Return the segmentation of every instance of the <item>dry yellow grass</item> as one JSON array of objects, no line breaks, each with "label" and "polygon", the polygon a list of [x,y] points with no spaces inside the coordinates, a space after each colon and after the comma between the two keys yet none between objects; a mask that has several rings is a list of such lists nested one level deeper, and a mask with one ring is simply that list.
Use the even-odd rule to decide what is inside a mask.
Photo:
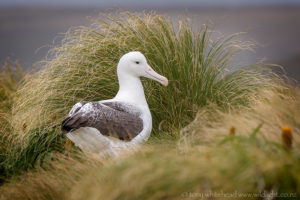
[{"label": "dry yellow grass", "polygon": [[[77,102],[83,100],[91,101],[111,98],[116,94],[118,87],[116,72],[116,67],[118,60],[123,54],[133,50],[138,50],[145,54],[151,66],[160,73],[165,75],[171,81],[167,89],[148,81],[143,82],[149,105],[153,112],[154,133],[157,133],[159,127],[164,131],[168,131],[172,128],[180,128],[186,125],[194,118],[198,107],[202,107],[209,101],[213,102],[224,108],[240,104],[247,105],[248,98],[260,88],[268,84],[268,77],[260,72],[266,69],[262,66],[254,65],[245,67],[229,73],[227,69],[232,66],[232,57],[250,45],[237,39],[238,34],[220,38],[214,42],[210,40],[211,32],[206,25],[197,31],[193,30],[187,20],[174,24],[166,17],[154,14],[135,14],[124,12],[116,15],[106,14],[96,19],[92,27],[83,27],[72,29],[67,33],[61,46],[54,48],[50,51],[50,58],[42,63],[42,70],[31,77],[18,92],[13,108],[13,118],[12,123],[21,138],[30,135],[33,130],[40,129],[48,129],[59,124],[73,105]],[[26,129],[20,132],[17,128],[26,124]]]},{"label": "dry yellow grass", "polygon": [[12,109],[13,103],[15,96],[15,94],[25,76],[17,61],[16,63],[11,65],[9,61],[7,61],[3,67],[0,73],[0,152],[2,153],[7,149],[9,144],[8,140],[11,136],[12,130],[11,119],[12,121]]},{"label": "dry yellow grass", "polygon": [[261,93],[253,98],[248,108],[242,107],[244,108],[230,110],[227,112],[220,111],[213,104],[204,109],[200,110],[194,121],[182,131],[183,141],[189,140],[193,141],[197,137],[197,141],[208,142],[217,140],[218,135],[229,134],[232,126],[235,130],[235,135],[241,136],[249,135],[257,126],[262,125],[260,132],[265,137],[270,140],[277,142],[281,142],[282,137],[281,135],[281,131],[283,127],[287,126],[291,128],[293,133],[293,142],[296,146],[300,144],[300,89],[282,83],[274,84],[274,88],[267,88],[261,91]]},{"label": "dry yellow grass", "polygon": [[[196,33],[186,21],[181,22],[176,30],[170,21],[162,16],[153,14],[135,15],[131,13],[120,13],[116,15],[107,15],[96,21],[92,27],[83,27],[72,29],[67,33],[62,45],[53,49],[51,58],[42,63],[42,70],[25,79],[24,83],[13,98],[3,93],[11,103],[5,103],[12,111],[5,123],[11,125],[10,134],[15,136],[7,155],[1,161],[1,170],[6,178],[23,172],[23,175],[15,176],[0,187],[0,195],[1,199],[129,199],[182,199],[187,192],[234,191],[256,193],[264,191],[291,192],[300,192],[299,120],[300,96],[299,88],[291,87],[283,83],[262,67],[257,65],[245,67],[229,73],[227,69],[232,66],[232,57],[243,48],[243,44],[236,40],[235,36],[225,37],[214,42],[210,40],[210,32],[206,25]],[[147,97],[152,113],[155,136],[141,149],[130,154],[125,154],[116,160],[99,160],[90,155],[83,156],[77,151],[70,153],[70,157],[64,157],[65,138],[59,130],[59,124],[73,104],[82,100],[89,101],[112,98],[118,88],[115,73],[117,61],[121,55],[131,50],[139,50],[145,54],[153,68],[170,79],[169,87],[165,88],[148,81],[144,82]],[[282,136],[282,129],[285,125],[291,128],[291,136]],[[184,125],[178,142],[178,132]],[[288,143],[292,144],[287,148],[283,147]]]},{"label": "dry yellow grass", "polygon": [[[69,199],[73,200],[98,199],[179,199],[211,194],[215,192],[220,193],[234,194],[235,190],[240,195],[254,194],[258,196],[251,199],[260,199],[259,195],[275,193],[295,196],[300,193],[300,177],[298,173],[300,169],[299,144],[299,111],[300,89],[278,84],[276,88],[264,91],[263,95],[252,99],[249,109],[233,109],[229,112],[219,110],[215,108],[204,108],[200,110],[197,119],[182,131],[183,136],[179,143],[154,143],[143,146],[139,151],[125,155],[115,160],[98,160],[88,155],[83,157],[79,160],[61,158],[45,170],[40,169],[34,172],[30,172],[13,180],[1,187],[0,192],[2,199]],[[293,136],[293,145],[290,151],[286,151],[284,142],[281,138],[281,130],[285,125],[291,128]],[[254,136],[254,130],[259,124],[263,125]],[[218,199],[227,199],[223,195]],[[235,134],[231,134],[235,128]],[[209,199],[215,196],[203,198]]]},{"label": "dry yellow grass", "polygon": [[194,118],[199,108],[207,106],[208,102],[216,104],[221,111],[239,106],[243,107],[247,106],[251,97],[258,95],[260,88],[271,87],[273,83],[269,81],[271,77],[268,69],[261,65],[244,66],[233,71],[227,70],[235,67],[232,61],[235,55],[250,45],[238,40],[238,34],[211,40],[212,32],[206,24],[195,31],[187,19],[175,24],[166,17],[152,13],[135,14],[128,12],[114,14],[106,14],[96,19],[91,27],[81,27],[70,29],[61,44],[50,51],[49,58],[41,63],[41,70],[28,77],[16,93],[12,107],[10,124],[12,128],[9,134],[13,135],[12,148],[7,151],[11,153],[6,156],[0,166],[1,170],[7,177],[40,164],[54,152],[64,152],[65,147],[64,143],[65,137],[60,130],[60,123],[74,104],[82,100],[93,101],[113,98],[118,89],[116,70],[117,62],[123,54],[133,50],[141,51],[146,57],[150,65],[158,72],[167,77],[170,81],[167,88],[161,86],[148,80],[143,81],[144,88],[148,103],[152,113],[153,123],[152,136],[167,133],[174,139],[178,136],[178,130],[190,123]]}]

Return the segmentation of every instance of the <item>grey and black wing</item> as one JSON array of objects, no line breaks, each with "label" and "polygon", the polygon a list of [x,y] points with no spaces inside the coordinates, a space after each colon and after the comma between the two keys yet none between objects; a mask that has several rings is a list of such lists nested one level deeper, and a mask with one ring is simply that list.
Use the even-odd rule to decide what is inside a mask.
[{"label": "grey and black wing", "polygon": [[62,122],[61,128],[63,132],[69,132],[77,129],[83,127],[92,127],[97,129],[102,135],[115,137],[121,140],[129,140],[133,138],[141,132],[143,128],[143,123],[142,119],[138,116],[129,112],[127,112],[119,107],[111,106],[103,104],[98,102],[91,102],[85,104],[74,112],[69,114],[67,118]]}]

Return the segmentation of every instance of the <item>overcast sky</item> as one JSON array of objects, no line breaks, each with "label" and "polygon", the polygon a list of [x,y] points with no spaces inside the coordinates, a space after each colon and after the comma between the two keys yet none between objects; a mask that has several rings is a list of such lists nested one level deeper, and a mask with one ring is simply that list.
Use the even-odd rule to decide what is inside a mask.
[{"label": "overcast sky", "polygon": [[138,7],[181,7],[204,6],[230,6],[228,7],[236,6],[259,5],[277,5],[288,4],[293,5],[291,4],[296,4],[300,5],[300,0],[0,0],[0,7],[15,6],[44,6],[63,7],[91,7],[95,6],[100,7],[133,7],[131,8]]}]

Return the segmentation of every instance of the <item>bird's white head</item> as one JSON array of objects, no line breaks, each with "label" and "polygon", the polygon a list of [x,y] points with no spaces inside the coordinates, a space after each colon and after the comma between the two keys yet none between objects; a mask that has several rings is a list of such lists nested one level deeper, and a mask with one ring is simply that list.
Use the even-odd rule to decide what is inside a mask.
[{"label": "bird's white head", "polygon": [[145,57],[143,54],[137,51],[132,51],[122,56],[119,62],[117,70],[119,78],[121,74],[124,75],[136,77],[145,77],[157,81],[166,86],[168,85],[168,80],[166,77],[162,76],[156,72],[149,66]]}]

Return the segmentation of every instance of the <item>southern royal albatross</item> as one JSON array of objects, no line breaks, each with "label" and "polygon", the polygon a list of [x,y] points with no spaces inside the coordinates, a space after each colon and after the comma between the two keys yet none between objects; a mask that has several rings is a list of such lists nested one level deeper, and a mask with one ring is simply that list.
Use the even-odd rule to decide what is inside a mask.
[{"label": "southern royal albatross", "polygon": [[168,85],[168,80],[154,71],[148,64],[146,59],[142,53],[133,51],[122,56],[118,64],[117,69],[119,84],[119,90],[116,96],[112,99],[92,102],[82,101],[74,105],[67,117],[63,120],[61,128],[63,132],[67,133],[68,138],[84,151],[107,155],[117,155],[120,150],[132,147],[147,141],[150,135],[152,127],[152,117],[145,97],[143,87],[139,77],[146,77],[157,81],[166,86]]}]

